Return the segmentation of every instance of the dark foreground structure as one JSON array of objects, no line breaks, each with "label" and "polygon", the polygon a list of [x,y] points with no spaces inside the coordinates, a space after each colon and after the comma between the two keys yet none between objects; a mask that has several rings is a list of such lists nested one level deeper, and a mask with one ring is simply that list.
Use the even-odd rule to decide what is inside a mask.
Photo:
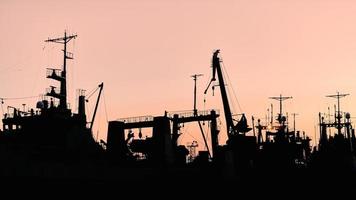
[{"label": "dark foreground structure", "polygon": [[[280,101],[280,110],[275,123],[271,114],[271,124],[262,125],[260,120],[251,129],[244,114],[237,120],[231,111],[218,50],[214,52],[212,59],[212,78],[205,92],[218,80],[226,123],[228,140],[225,145],[220,145],[217,119],[221,116],[218,109],[199,111],[194,107],[193,111],[177,112],[166,112],[161,116],[145,116],[126,118],[108,122],[107,141],[95,141],[92,135],[92,129],[103,86],[103,82],[98,87],[99,92],[94,113],[89,123],[85,110],[86,97],[82,89],[78,94],[78,112],[74,113],[68,108],[66,84],[66,61],[74,57],[67,50],[67,43],[78,36],[65,33],[63,37],[45,41],[64,44],[63,69],[47,69],[47,78],[58,81],[61,86],[48,89],[44,98],[37,102],[36,108],[27,111],[9,106],[9,112],[4,115],[3,126],[0,136],[0,178],[6,184],[15,184],[44,183],[50,185],[94,185],[132,183],[139,183],[149,187],[169,187],[181,182],[189,184],[202,184],[217,189],[216,184],[234,186],[247,184],[268,186],[271,182],[301,184],[309,184],[314,181],[320,182],[347,179],[353,180],[355,175],[354,158],[355,135],[351,123],[349,114],[345,115],[345,122],[341,122],[341,113],[339,108],[336,116],[337,122],[328,123],[320,116],[320,145],[311,152],[310,139],[296,130],[289,131],[287,117],[283,115],[282,102],[290,97],[272,97]],[[211,143],[202,135],[207,151],[199,151],[198,157],[189,157],[189,147],[178,144],[181,126],[185,123],[197,123],[202,131],[202,123],[209,123]],[[142,139],[141,128],[152,128],[152,136]],[[327,136],[327,129],[331,127],[337,127],[338,133],[334,136]],[[134,136],[132,129],[139,129],[139,139]],[[154,186],[149,184],[151,180],[160,184]],[[253,129],[253,137],[246,134]]]}]

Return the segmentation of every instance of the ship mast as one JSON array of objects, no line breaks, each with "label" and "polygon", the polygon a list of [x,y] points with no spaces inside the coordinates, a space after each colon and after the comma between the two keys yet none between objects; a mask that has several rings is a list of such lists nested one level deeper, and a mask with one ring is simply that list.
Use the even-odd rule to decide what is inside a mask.
[{"label": "ship mast", "polygon": [[336,95],[327,95],[326,97],[336,98],[337,100],[337,117],[336,115],[337,121],[337,126],[338,134],[341,134],[341,127],[342,129],[341,120],[342,116],[340,112],[340,98],[350,95],[348,94],[340,94],[338,91]]},{"label": "ship mast", "polygon": [[[285,100],[290,99],[293,97],[288,97],[282,96],[282,95],[281,93],[279,97],[270,97],[270,99],[278,100],[280,104],[280,112],[278,116],[278,120],[281,125],[282,123],[283,110],[282,108],[283,104],[281,103]],[[273,116],[272,117],[273,119]]]},{"label": "ship mast", "polygon": [[66,64],[67,59],[73,59],[73,54],[69,52],[67,52],[67,43],[71,40],[77,37],[77,35],[67,35],[66,30],[64,33],[64,37],[50,39],[45,40],[45,42],[50,42],[59,43],[64,45],[63,54],[64,59],[63,62],[63,68],[59,75],[55,73],[55,69],[50,69],[53,70],[53,74],[48,76],[48,78],[51,78],[60,81],[60,93],[58,94],[54,92],[54,90],[48,93],[47,95],[60,99],[59,108],[63,109],[67,109],[67,98],[66,77]]}]

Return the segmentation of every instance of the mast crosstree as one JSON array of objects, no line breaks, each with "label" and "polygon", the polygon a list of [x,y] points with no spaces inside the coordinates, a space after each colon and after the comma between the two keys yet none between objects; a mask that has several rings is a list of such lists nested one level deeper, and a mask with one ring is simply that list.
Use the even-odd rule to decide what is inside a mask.
[{"label": "mast crosstree", "polygon": [[328,95],[325,97],[336,98],[337,100],[337,117],[336,115],[337,121],[337,126],[338,134],[341,134],[341,128],[342,128],[341,124],[341,120],[342,116],[340,112],[340,98],[342,98],[347,96],[350,94],[340,94],[338,91],[336,95]]},{"label": "mast crosstree", "polygon": [[74,39],[78,36],[76,35],[67,35],[66,31],[65,30],[64,37],[54,38],[53,39],[49,38],[50,39],[45,40],[45,42],[50,42],[63,44],[64,45],[63,54],[64,59],[63,62],[63,66],[62,70],[54,69],[48,69],[50,72],[47,77],[56,80],[60,82],[60,87],[59,94],[55,91],[55,87],[51,87],[53,88],[46,94],[49,96],[51,96],[60,100],[59,104],[59,108],[63,109],[67,109],[67,90],[66,83],[67,59],[73,59],[73,54],[69,52],[67,52],[67,43],[73,39]]}]

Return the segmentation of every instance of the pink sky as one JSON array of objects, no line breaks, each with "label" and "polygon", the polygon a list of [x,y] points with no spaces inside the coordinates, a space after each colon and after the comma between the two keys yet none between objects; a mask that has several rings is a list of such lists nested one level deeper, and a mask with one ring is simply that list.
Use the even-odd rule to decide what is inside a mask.
[{"label": "pink sky", "polygon": [[[203,93],[211,73],[210,65],[213,49],[221,49],[221,55],[231,80],[229,87],[233,86],[243,111],[236,109],[235,113],[245,112],[250,120],[251,115],[264,118],[268,106],[273,102],[267,98],[281,94],[293,96],[293,100],[285,102],[285,108],[290,113],[297,112],[297,128],[305,131],[313,138],[319,110],[326,113],[328,105],[332,107],[334,101],[324,96],[338,91],[352,94],[341,102],[344,109],[356,115],[355,95],[356,91],[355,79],[356,71],[356,2],[349,0],[259,0],[222,1],[202,0],[185,1],[171,0],[141,0],[59,1],[37,0],[30,1],[0,0],[0,97],[21,97],[41,94],[52,82],[45,79],[45,67],[61,66],[60,46],[43,43],[46,38],[61,36],[66,28],[70,33],[78,33],[78,39],[68,47],[74,54],[75,60],[69,63],[69,99],[75,108],[75,89],[80,88],[91,90],[102,81],[105,83],[105,96],[109,120],[121,117],[145,115],[161,115],[166,110],[192,110],[193,82],[189,75],[196,73],[204,73],[198,83],[198,107],[203,110]],[[210,90],[205,108],[216,108],[223,110],[219,93],[212,97]],[[100,138],[106,138],[105,114],[102,107],[98,119],[100,126]],[[24,102],[30,106],[35,106],[36,99],[29,99]],[[194,127],[186,131],[199,138],[199,133],[193,133]],[[4,106],[23,103],[7,101]],[[186,141],[192,140],[190,136],[185,136]],[[220,134],[225,137],[225,130]]]}]

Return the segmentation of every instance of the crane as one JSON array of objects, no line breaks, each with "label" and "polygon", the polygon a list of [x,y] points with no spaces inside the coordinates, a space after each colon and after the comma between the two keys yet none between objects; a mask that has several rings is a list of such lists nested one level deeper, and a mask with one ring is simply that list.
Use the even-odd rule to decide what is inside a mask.
[{"label": "crane", "polygon": [[216,81],[216,74],[217,74],[219,82],[220,91],[223,104],[226,123],[227,135],[230,140],[232,136],[237,135],[240,133],[245,133],[251,130],[251,128],[248,128],[247,121],[247,120],[244,114],[243,113],[241,118],[235,126],[234,121],[230,107],[226,89],[225,87],[225,83],[220,63],[221,62],[219,57],[217,56],[220,52],[220,50],[216,50],[213,54],[212,61],[212,78],[209,83],[204,93],[205,94],[206,94],[212,82]]},{"label": "crane", "polygon": [[[96,114],[100,99],[101,95],[104,85],[103,81],[93,93],[98,89],[100,88],[98,96],[95,107],[91,122],[90,123],[90,131],[92,131],[93,126]],[[92,94],[89,95],[89,96],[90,97]]]}]

